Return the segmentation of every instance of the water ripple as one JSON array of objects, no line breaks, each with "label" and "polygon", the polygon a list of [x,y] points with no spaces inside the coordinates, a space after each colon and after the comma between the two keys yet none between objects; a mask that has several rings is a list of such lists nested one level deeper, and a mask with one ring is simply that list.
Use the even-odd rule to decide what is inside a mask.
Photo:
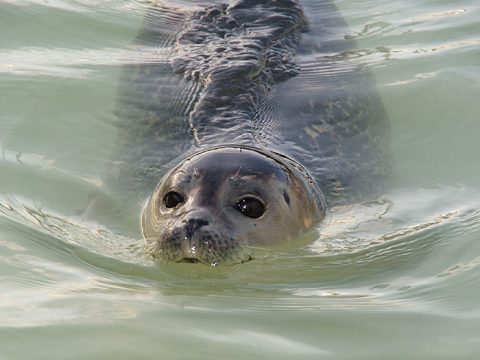
[{"label": "water ripple", "polygon": [[83,12],[94,12],[103,9],[111,10],[114,9],[121,11],[134,11],[138,9],[140,4],[138,1],[104,0],[75,0],[71,1],[59,0],[2,0],[6,3],[21,7],[27,7],[32,5],[76,12],[82,13]]},{"label": "water ripple", "polygon": [[119,66],[127,64],[146,63],[161,63],[165,61],[161,49],[155,48],[139,47],[137,46],[129,50],[115,48],[93,49],[81,49],[59,48],[45,49],[47,48],[23,48],[11,50],[0,50],[0,73],[4,73],[16,75],[45,76],[51,76],[73,78],[85,78],[96,72],[102,72],[104,66]]}]

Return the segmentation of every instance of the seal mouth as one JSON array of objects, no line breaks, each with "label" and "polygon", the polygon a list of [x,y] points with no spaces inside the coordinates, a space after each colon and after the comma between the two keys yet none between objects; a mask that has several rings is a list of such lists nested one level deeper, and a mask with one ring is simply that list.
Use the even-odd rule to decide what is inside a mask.
[{"label": "seal mouth", "polygon": [[191,257],[185,257],[175,261],[178,263],[192,263],[190,264],[197,263],[203,263],[204,265],[204,262],[203,262],[197,258]]}]

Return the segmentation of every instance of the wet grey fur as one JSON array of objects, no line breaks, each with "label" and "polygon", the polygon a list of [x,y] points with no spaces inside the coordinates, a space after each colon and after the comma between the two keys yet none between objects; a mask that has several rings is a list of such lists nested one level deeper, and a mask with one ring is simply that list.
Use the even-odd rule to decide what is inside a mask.
[{"label": "wet grey fur", "polygon": [[143,199],[151,193],[164,173],[192,153],[200,149],[222,144],[243,144],[276,151],[304,165],[316,180],[329,205],[364,200],[381,192],[389,173],[388,158],[388,126],[386,114],[369,72],[364,70],[356,55],[354,41],[345,39],[348,29],[334,6],[327,1],[313,1],[300,4],[293,0],[238,0],[229,3],[181,9],[162,1],[151,8],[146,17],[143,29],[136,39],[137,51],[147,51],[151,54],[146,61],[125,67],[119,92],[118,111],[120,135],[116,160],[110,171],[109,182],[124,195]]}]

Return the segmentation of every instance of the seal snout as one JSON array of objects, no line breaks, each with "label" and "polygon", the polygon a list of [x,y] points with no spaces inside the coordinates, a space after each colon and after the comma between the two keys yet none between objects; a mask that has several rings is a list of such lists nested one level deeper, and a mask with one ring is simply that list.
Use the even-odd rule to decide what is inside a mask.
[{"label": "seal snout", "polygon": [[209,226],[212,222],[204,212],[200,211],[191,214],[181,221],[178,227],[178,230],[181,235],[174,240],[179,242],[179,244],[181,251],[178,262],[194,262],[201,261],[201,259],[205,257],[203,253],[211,251],[212,241],[215,236],[213,236],[214,232]]}]

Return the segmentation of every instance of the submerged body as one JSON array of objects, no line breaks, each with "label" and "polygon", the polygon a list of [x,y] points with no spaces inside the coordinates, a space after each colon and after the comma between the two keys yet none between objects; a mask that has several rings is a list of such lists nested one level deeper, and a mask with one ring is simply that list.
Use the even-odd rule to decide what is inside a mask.
[{"label": "submerged body", "polygon": [[303,9],[295,0],[238,0],[225,4],[179,9],[162,2],[153,7],[147,18],[144,30],[137,38],[138,51],[155,49],[149,61],[130,66],[125,71],[120,100],[121,137],[119,159],[111,170],[118,189],[124,194],[151,197],[142,216],[142,227],[151,255],[171,261],[199,261],[211,264],[246,261],[251,257],[248,247],[293,239],[323,220],[327,206],[361,200],[378,193],[388,175],[387,154],[388,129],[385,112],[367,72],[360,70],[348,48],[355,45],[335,35],[335,31],[347,28],[330,2],[321,2],[311,9]]}]

